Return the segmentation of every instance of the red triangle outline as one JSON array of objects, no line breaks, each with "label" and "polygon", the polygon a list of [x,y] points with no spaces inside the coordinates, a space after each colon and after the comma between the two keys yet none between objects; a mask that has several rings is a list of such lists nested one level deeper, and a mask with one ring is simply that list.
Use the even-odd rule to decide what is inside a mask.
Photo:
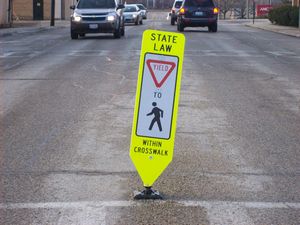
[{"label": "red triangle outline", "polygon": [[[147,61],[146,59],[146,63],[149,69],[150,73],[152,77],[156,87],[159,88],[160,88],[167,79],[172,72],[176,66],[177,65],[173,62],[164,61],[160,60],[148,59]],[[164,64],[170,65],[171,67],[163,78],[160,82],[158,82],[155,76],[155,74],[153,70],[152,71],[151,63],[155,63]]]}]

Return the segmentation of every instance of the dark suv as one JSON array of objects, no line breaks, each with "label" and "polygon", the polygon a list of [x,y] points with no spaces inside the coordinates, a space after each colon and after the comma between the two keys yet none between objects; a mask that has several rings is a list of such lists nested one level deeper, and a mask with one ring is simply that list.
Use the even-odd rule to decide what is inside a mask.
[{"label": "dark suv", "polygon": [[208,31],[213,32],[217,32],[217,26],[219,9],[215,7],[213,0],[184,0],[182,6],[179,11],[177,21],[177,30],[183,32],[185,27],[203,27],[207,26],[208,27]]},{"label": "dark suv", "polygon": [[116,0],[79,0],[76,6],[70,6],[74,11],[71,17],[71,39],[78,39],[78,35],[84,37],[86,33],[113,33],[115,38],[119,38],[125,34],[124,19],[123,12],[124,4],[118,4]]}]

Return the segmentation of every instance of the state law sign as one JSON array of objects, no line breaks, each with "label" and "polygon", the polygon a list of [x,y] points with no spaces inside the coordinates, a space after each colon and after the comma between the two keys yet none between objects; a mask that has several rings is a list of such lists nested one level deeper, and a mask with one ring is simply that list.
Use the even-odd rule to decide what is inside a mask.
[{"label": "state law sign", "polygon": [[136,97],[134,114],[130,150],[130,156],[142,180],[145,187],[151,187],[156,180],[161,174],[172,160],[174,147],[178,106],[183,58],[184,52],[185,38],[183,34],[178,33],[153,30],[146,30],[143,35],[139,71],[137,85]]}]

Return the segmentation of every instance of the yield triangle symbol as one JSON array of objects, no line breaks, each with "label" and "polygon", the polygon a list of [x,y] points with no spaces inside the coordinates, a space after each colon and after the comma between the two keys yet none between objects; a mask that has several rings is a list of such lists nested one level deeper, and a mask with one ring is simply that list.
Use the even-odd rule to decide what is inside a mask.
[{"label": "yield triangle symbol", "polygon": [[[174,62],[163,61],[161,60],[148,59],[147,61],[146,59],[146,63],[149,69],[151,75],[156,87],[159,88],[162,86],[174,69],[176,65]],[[153,69],[155,69],[156,68],[164,68],[164,72],[160,72],[158,76],[158,73],[155,73]],[[162,66],[164,67],[161,67]]]}]

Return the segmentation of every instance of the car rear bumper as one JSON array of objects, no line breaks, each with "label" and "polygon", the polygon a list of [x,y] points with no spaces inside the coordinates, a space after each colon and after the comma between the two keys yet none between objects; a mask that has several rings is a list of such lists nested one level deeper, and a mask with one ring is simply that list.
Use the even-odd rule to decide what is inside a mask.
[{"label": "car rear bumper", "polygon": [[71,21],[71,31],[77,33],[113,33],[116,29],[116,23],[114,22],[106,22],[108,21],[102,22],[77,22]]},{"label": "car rear bumper", "polygon": [[182,19],[181,17],[181,20],[184,26],[192,26],[190,27],[196,26],[194,27],[199,26],[208,26],[213,24],[217,22],[217,17],[207,18],[187,18],[183,17]]}]

